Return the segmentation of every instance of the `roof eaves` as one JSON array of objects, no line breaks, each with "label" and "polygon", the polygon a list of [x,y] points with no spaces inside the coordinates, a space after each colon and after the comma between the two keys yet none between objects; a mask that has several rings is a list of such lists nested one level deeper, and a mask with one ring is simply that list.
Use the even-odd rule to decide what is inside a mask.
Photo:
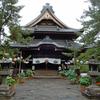
[{"label": "roof eaves", "polygon": [[49,11],[55,19],[59,22],[64,26],[69,29],[71,29],[75,30],[80,31],[80,29],[75,29],[68,26],[64,23],[57,17],[56,16],[54,13],[52,13],[50,9],[48,9]]},{"label": "roof eaves", "polygon": [[55,31],[59,32],[57,31],[62,32],[79,32],[81,30],[68,29],[59,28],[59,30],[56,28],[48,28],[50,27],[46,28],[45,27],[39,28],[38,25],[36,29],[36,27],[28,28],[22,28],[23,30],[28,29],[30,31],[48,31],[46,32],[50,31],[54,32],[52,31],[57,32]]},{"label": "roof eaves", "polygon": [[46,9],[42,12],[42,13],[30,22],[24,26],[23,27],[25,28],[35,22],[45,13]]}]

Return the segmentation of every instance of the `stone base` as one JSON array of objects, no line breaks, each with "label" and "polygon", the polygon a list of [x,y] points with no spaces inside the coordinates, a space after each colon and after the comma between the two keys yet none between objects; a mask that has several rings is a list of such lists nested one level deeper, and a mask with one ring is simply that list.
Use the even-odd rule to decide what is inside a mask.
[{"label": "stone base", "polygon": [[85,92],[91,95],[98,96],[100,96],[100,88],[98,87],[92,87],[90,86],[86,88]]},{"label": "stone base", "polygon": [[0,88],[0,100],[10,100],[15,94],[14,90],[12,93],[12,88],[7,85],[1,85]]},{"label": "stone base", "polygon": [[7,85],[1,85],[0,88],[0,95],[7,95],[11,93],[12,92],[11,87],[10,87]]},{"label": "stone base", "polygon": [[85,92],[82,92],[82,95],[91,100],[100,100],[100,96],[97,96],[91,95]]},{"label": "stone base", "polygon": [[9,100],[13,97],[14,97],[16,93],[14,92],[9,93],[11,94],[5,95],[0,95],[0,100]]}]

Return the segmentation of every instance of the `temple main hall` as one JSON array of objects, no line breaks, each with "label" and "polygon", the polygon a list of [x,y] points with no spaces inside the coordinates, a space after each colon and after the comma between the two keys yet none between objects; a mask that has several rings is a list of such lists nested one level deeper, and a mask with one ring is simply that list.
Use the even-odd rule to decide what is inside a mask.
[{"label": "temple main hall", "polygon": [[[65,47],[71,47],[75,46],[76,47],[80,47],[81,45],[81,44],[74,42],[73,39],[77,39],[78,37],[78,35],[74,32],[84,32],[79,29],[75,29],[70,27],[65,24],[57,17],[56,16],[52,6],[51,7],[49,3],[46,3],[46,5],[44,5],[42,10],[41,11],[39,16],[38,16],[30,22],[24,26],[23,27],[22,29],[25,30],[32,31],[32,33],[30,35],[32,38],[34,35],[35,39],[34,37],[33,41],[29,42],[28,45],[18,44],[20,43],[11,43],[11,48],[19,48],[21,55],[24,59],[30,55],[31,55],[31,58],[28,59],[27,63],[21,63],[21,70],[22,68],[25,72],[27,69],[31,69],[35,70],[35,75],[58,75],[58,71],[60,70],[60,67],[65,66],[67,67],[65,63],[66,62],[72,58],[66,56],[61,53],[64,52],[70,53],[72,52]],[[18,73],[18,69],[19,69],[15,64],[14,69],[14,73]],[[70,18],[69,20],[71,20]]]}]

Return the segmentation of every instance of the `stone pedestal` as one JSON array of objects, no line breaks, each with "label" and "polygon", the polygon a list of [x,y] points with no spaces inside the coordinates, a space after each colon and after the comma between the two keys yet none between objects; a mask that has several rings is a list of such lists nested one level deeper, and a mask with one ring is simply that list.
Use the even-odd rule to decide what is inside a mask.
[{"label": "stone pedestal", "polygon": [[82,93],[83,97],[84,96],[90,100],[100,100],[100,96],[99,95],[95,96],[97,95],[90,95],[89,93],[83,92]]},{"label": "stone pedestal", "polygon": [[96,88],[98,87],[91,88],[93,87],[87,87],[85,92],[82,93],[85,97],[91,100],[100,100],[100,87]]},{"label": "stone pedestal", "polygon": [[0,76],[2,76],[2,84],[0,86],[0,100],[4,100],[11,99],[15,94],[14,90],[13,93],[11,87],[10,88],[7,84],[6,86],[6,78],[10,73],[10,71],[0,71]]},{"label": "stone pedestal", "polygon": [[0,100],[11,99],[15,94],[15,92],[12,92],[11,86],[10,88],[8,85],[0,85]]},{"label": "stone pedestal", "polygon": [[96,76],[92,76],[92,84],[88,87],[86,88],[85,92],[81,93],[89,99],[94,100],[100,100],[100,87],[96,85],[96,79],[95,81]]}]

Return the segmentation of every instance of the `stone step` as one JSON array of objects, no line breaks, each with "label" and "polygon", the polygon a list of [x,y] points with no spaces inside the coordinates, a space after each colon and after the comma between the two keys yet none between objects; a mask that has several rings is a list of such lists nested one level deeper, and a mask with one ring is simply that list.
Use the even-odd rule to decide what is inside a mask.
[{"label": "stone step", "polygon": [[61,79],[60,75],[56,76],[33,76],[33,78],[38,79]]},{"label": "stone step", "polygon": [[51,71],[47,70],[42,70],[44,71],[40,70],[36,70],[35,72],[35,76],[58,76],[58,74],[59,76],[58,71],[54,71],[50,70]]}]

